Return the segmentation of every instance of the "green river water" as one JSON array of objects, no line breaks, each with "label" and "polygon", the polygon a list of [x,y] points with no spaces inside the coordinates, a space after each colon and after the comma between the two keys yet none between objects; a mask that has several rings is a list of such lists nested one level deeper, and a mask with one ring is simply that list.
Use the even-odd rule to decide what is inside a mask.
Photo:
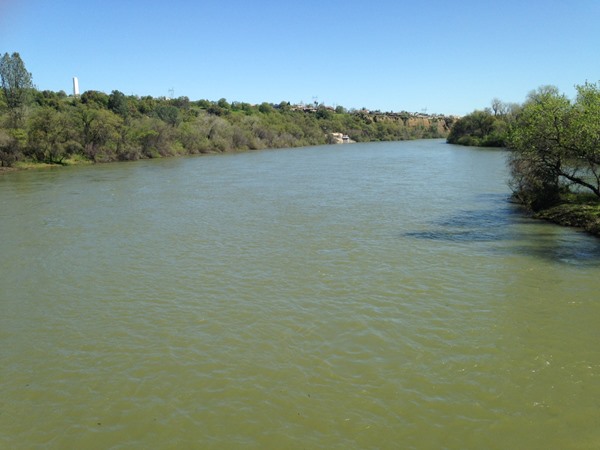
[{"label": "green river water", "polygon": [[600,241],[579,231],[528,219],[510,202],[504,151],[457,147],[435,140],[290,149],[8,173],[0,177],[0,449],[185,449],[202,448],[311,449],[600,449]]}]

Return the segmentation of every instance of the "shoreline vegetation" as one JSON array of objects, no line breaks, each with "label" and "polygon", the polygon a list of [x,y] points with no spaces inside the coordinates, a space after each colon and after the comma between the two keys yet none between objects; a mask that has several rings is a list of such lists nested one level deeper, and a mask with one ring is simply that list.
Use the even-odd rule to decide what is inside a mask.
[{"label": "shoreline vegetation", "polygon": [[110,94],[92,90],[79,94],[75,78],[73,95],[69,96],[63,91],[56,92],[36,89],[19,53],[5,53],[0,59],[0,167],[29,167],[33,164],[60,165],[122,161],[175,156],[355,142],[390,141],[447,137],[455,117],[403,112],[388,112],[348,109],[341,106],[333,107],[318,102],[294,104],[289,102],[252,104],[222,99],[217,101],[201,100],[193,101],[184,96],[176,98],[128,95],[114,89]]},{"label": "shoreline vegetation", "polygon": [[532,217],[549,221],[560,225],[580,228],[600,238],[600,85],[591,83],[576,86],[577,98],[571,101],[554,86],[543,86],[530,93],[523,104],[504,103],[497,99],[492,100],[491,107],[475,111],[455,121],[447,139],[448,143],[470,146],[493,147],[506,147],[509,151],[510,186],[513,192],[513,200],[523,205]]},{"label": "shoreline vegetation", "polygon": [[100,163],[202,154],[210,154],[256,150],[346,143],[446,138],[456,117],[418,113],[370,111],[366,109],[347,110],[339,105],[335,108],[321,104],[263,103],[259,105],[237,102],[200,100],[192,101],[185,97],[178,98],[126,96],[118,91],[107,94],[97,91],[86,91],[80,97],[68,96],[63,92],[31,91],[32,100],[23,113],[22,123],[19,127],[10,126],[11,118],[0,93],[0,174],[9,171],[46,167]]}]

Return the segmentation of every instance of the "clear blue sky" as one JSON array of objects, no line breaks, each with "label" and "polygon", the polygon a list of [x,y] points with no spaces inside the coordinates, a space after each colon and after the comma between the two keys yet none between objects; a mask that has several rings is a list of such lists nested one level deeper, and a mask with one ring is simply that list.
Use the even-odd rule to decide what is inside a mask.
[{"label": "clear blue sky", "polygon": [[495,96],[506,102],[523,102],[528,92],[542,85],[552,84],[572,98],[575,84],[600,81],[600,1],[510,0],[499,1],[303,0],[285,2],[273,0],[174,0],[161,2],[134,0],[0,0],[0,52],[19,52],[39,89],[72,91],[72,76],[78,76],[81,90],[121,91],[126,94],[168,96],[171,88],[176,95],[197,99],[240,101],[253,103],[289,101],[293,103],[318,101],[328,105],[398,111],[402,110],[461,115],[488,106]]}]

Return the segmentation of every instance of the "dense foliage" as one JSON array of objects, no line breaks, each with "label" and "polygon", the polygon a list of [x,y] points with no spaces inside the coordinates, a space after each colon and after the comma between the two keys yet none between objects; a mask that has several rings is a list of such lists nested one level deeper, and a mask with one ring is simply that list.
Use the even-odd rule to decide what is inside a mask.
[{"label": "dense foliage", "polygon": [[572,102],[554,87],[543,87],[530,94],[515,122],[511,129],[509,146],[512,150],[510,160],[513,190],[520,201],[534,210],[543,209],[558,203],[570,193],[587,194],[600,201],[600,90],[598,85],[587,83],[577,87],[578,97]]},{"label": "dense foliage", "polygon": [[494,99],[491,108],[474,112],[455,121],[447,140],[451,143],[466,145],[508,147],[509,151],[510,184],[516,199],[532,210],[537,211],[551,207],[567,200],[577,198],[578,203],[587,198],[600,202],[600,87],[596,84],[587,83],[577,87],[577,97],[573,102],[552,86],[544,86],[531,93],[523,105],[508,105]]},{"label": "dense foliage", "polygon": [[24,107],[27,101],[27,97],[33,86],[31,74],[27,71],[19,53],[14,53],[10,55],[6,52],[0,59],[0,82],[5,104],[10,114],[11,125],[14,127],[19,126],[23,117]]},{"label": "dense foliage", "polygon": [[[333,133],[341,133],[356,141],[377,141],[445,137],[451,123],[449,118],[428,116],[420,117],[406,113],[394,114],[348,111],[341,107],[334,109],[323,105],[293,106],[288,103],[251,105],[247,103],[203,100],[193,101],[184,96],[176,99],[128,96],[116,90],[108,94],[96,91],[86,91],[79,97],[67,96],[64,92],[40,91],[31,87],[31,77],[18,57],[18,64],[10,64],[11,73],[18,73],[22,82],[16,86],[19,94],[17,103],[19,120],[14,120],[12,91],[4,90],[0,95],[0,164],[7,167],[20,160],[61,164],[68,160],[83,159],[98,162],[160,157],[176,155],[301,146],[334,143]],[[2,71],[2,85],[11,81]]]},{"label": "dense foliage", "polygon": [[504,103],[497,99],[492,100],[492,107],[481,110],[477,110],[457,120],[453,125],[447,140],[449,143],[470,146],[493,147],[504,147],[507,145],[510,126],[514,121],[516,115],[519,109],[518,105]]}]

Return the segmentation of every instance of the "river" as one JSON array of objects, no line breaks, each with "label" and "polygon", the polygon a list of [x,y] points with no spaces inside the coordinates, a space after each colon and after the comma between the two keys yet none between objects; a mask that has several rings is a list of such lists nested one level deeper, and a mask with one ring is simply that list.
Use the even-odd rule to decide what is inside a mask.
[{"label": "river", "polygon": [[363,449],[600,448],[600,240],[582,232],[528,219],[510,202],[504,151],[453,146],[435,140],[273,150],[8,173],[0,176],[0,380],[0,449],[250,448]]}]

